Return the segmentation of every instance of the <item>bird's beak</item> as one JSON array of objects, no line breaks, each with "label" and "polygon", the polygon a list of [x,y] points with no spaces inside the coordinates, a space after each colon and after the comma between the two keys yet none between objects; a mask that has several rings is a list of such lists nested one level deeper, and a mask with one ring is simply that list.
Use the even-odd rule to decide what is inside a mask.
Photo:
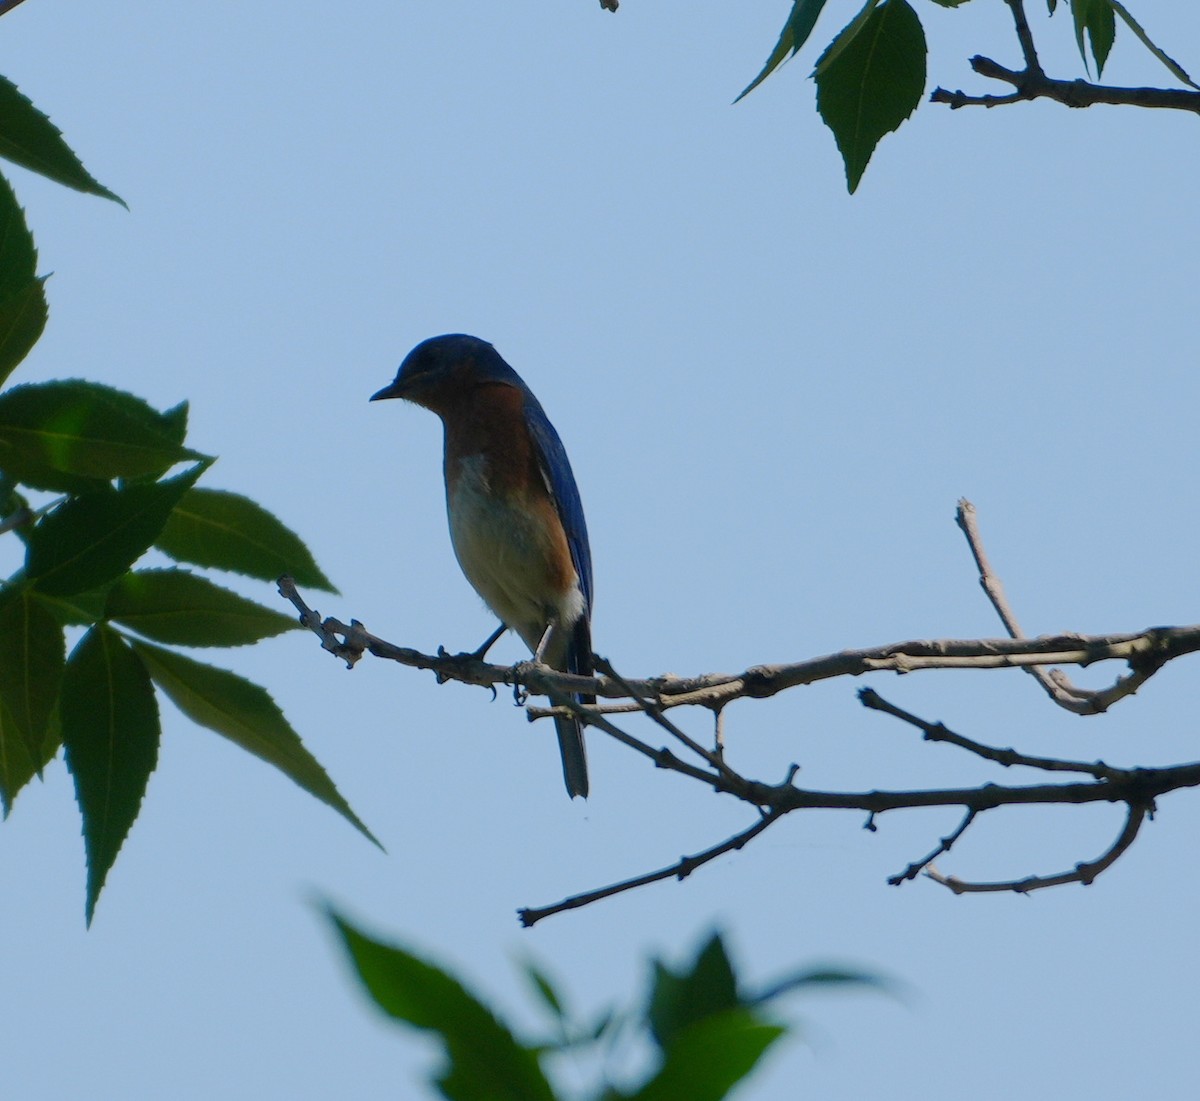
[{"label": "bird's beak", "polygon": [[388,399],[405,397],[407,387],[397,379],[371,396],[370,401],[374,401]]}]

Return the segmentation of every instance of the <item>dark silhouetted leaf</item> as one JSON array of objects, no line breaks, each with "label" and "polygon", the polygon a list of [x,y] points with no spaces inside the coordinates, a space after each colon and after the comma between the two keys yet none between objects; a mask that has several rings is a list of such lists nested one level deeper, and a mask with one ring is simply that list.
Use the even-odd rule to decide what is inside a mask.
[{"label": "dark silhouetted leaf", "polygon": [[35,528],[30,539],[26,573],[36,588],[50,595],[69,595],[100,587],[120,575],[149,548],[162,530],[171,511],[207,466],[203,464],[167,481],[88,493],[71,499],[44,518]]},{"label": "dark silhouetted leaf", "polygon": [[760,73],[740,94],[734,102],[739,101],[760,84],[780,65],[800,50],[807,40],[827,0],[793,0],[793,6],[775,47]]},{"label": "dark silhouetted leaf", "polygon": [[24,588],[7,591],[0,600],[0,694],[17,735],[24,740],[31,761],[38,758],[46,738],[47,725],[57,700],[65,662],[65,642],[62,629],[55,618],[31,592]]},{"label": "dark silhouetted leaf", "polygon": [[15,195],[7,180],[0,175],[0,384],[24,358],[40,336],[47,318],[47,307],[42,279],[37,278],[36,265],[37,259],[33,239]]},{"label": "dark silhouetted leaf", "polygon": [[0,76],[0,156],[68,187],[110,199],[125,207],[123,200],[96,181],[86,170],[51,121],[24,96],[11,81]]},{"label": "dark silhouetted leaf", "polygon": [[62,626],[89,626],[103,619],[109,586],[105,586],[100,588],[67,596],[51,596],[40,594],[40,600]]},{"label": "dark silhouetted leaf", "polygon": [[6,818],[18,793],[35,775],[39,775],[56,754],[61,741],[56,711],[52,715],[51,720],[43,741],[32,755],[23,737],[19,734],[3,700],[0,698],[0,805]]},{"label": "dark silhouetted leaf", "polygon": [[714,933],[698,954],[695,962],[689,970],[674,973],[660,961],[655,964],[655,978],[648,1014],[648,1022],[653,1036],[661,1048],[667,1049],[679,1033],[704,1018],[735,1008],[739,1005],[736,978],[719,934]]},{"label": "dark silhouetted leaf", "polygon": [[149,638],[165,643],[201,647],[213,646],[230,647],[249,644],[300,627],[298,620],[245,598],[206,579],[181,569],[136,570],[121,577],[110,590],[106,608],[106,617]]},{"label": "dark silhouetted leaf", "polygon": [[100,480],[160,475],[177,462],[206,458],[181,446],[178,438],[178,413],[160,414],[136,396],[95,383],[73,380],[18,386],[0,396],[0,466],[21,476],[24,469],[53,470]]},{"label": "dark silhouetted leaf", "polygon": [[82,815],[88,866],[86,917],[90,925],[100,891],[139,810],[150,774],[156,765],[160,732],[158,709],[147,670],[117,633],[102,624],[90,629],[69,657],[61,690],[60,717],[67,764],[74,778],[77,799]]},{"label": "dark silhouetted leaf", "polygon": [[[536,1053],[518,1042],[510,1030],[452,976],[398,946],[385,944],[370,938],[332,911],[328,913],[344,943],[359,977],[376,1004],[390,1016],[416,1028],[437,1034],[444,1045],[448,1066],[436,1081],[443,1095],[453,1101],[554,1101],[554,1095],[539,1065]],[[680,1101],[688,1095],[681,1094],[673,1101]]]},{"label": "dark silhouetted leaf", "polygon": [[157,542],[158,548],[176,560],[239,573],[270,582],[289,573],[299,585],[337,592],[318,567],[303,542],[274,516],[252,500],[233,492],[196,488],[186,495],[172,514]]},{"label": "dark silhouetted leaf", "polygon": [[133,648],[144,662],[156,684],[187,717],[198,724],[219,733],[247,751],[273,765],[308,792],[337,811],[373,843],[380,844],[350,808],[317,760],[309,753],[269,694],[261,687],[229,671],[198,662],[177,653],[147,643],[133,642]]},{"label": "dark silhouetted leaf", "polygon": [[720,1101],[738,1084],[751,1074],[764,1053],[786,1030],[780,1026],[762,1022],[748,1009],[729,1010],[698,1020],[675,1036],[666,1052],[662,1068],[643,1087],[628,1096],[636,1101]]},{"label": "dark silhouetted leaf", "polygon": [[887,0],[881,7],[875,8],[849,41],[842,41],[855,25],[851,24],[834,42],[817,66],[818,108],[824,121],[833,132],[845,164],[849,192],[854,193],[879,139],[899,127],[918,105],[925,85],[926,40],[918,17],[905,0]]},{"label": "dark silhouetted leaf", "polygon": [[1115,39],[1115,19],[1112,0],[1070,0],[1079,52],[1086,65],[1085,30],[1090,44],[1093,58],[1095,62],[1097,78],[1101,75]]},{"label": "dark silhouetted leaf", "polygon": [[21,363],[40,338],[48,318],[48,311],[43,279],[33,279],[15,294],[0,300],[0,385],[4,382],[15,368]]},{"label": "dark silhouetted leaf", "polygon": [[1200,90],[1200,84],[1195,83],[1181,65],[1168,55],[1151,40],[1145,31],[1119,0],[1110,0],[1113,10],[1126,24],[1135,35],[1152,54],[1179,80],[1195,89]]}]

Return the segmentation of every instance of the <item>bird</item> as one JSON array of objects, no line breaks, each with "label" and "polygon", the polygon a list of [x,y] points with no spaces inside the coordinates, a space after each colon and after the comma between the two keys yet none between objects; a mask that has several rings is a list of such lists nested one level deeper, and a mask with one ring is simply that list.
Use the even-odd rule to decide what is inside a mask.
[{"label": "bird", "polygon": [[[448,521],[453,549],[464,575],[501,624],[474,653],[480,659],[507,628],[517,633],[537,660],[559,670],[590,677],[594,671],[591,632],[593,585],[590,545],[579,491],[563,443],[533,392],[490,343],[474,336],[459,333],[434,336],[418,344],[403,360],[393,382],[373,395],[371,401],[401,398],[438,414],[444,427],[444,474]],[[571,798],[589,795],[588,769],[581,722],[574,716],[554,718],[565,784]],[[594,704],[594,696],[579,695],[576,700]]]}]

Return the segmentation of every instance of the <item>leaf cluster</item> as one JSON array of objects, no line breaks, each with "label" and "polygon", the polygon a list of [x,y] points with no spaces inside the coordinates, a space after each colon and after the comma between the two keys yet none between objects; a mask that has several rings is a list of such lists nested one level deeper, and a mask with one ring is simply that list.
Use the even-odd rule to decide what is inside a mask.
[{"label": "leaf cluster", "polygon": [[[159,691],[191,719],[268,762],[371,836],[264,689],[230,671],[199,662],[175,647],[227,648],[251,644],[299,626],[296,621],[185,567],[209,567],[269,582],[286,573],[319,589],[333,590],[302,541],[270,512],[244,496],[197,485],[215,460],[187,446],[187,403],[160,412],[130,393],[87,380],[58,380],[0,391],[0,534],[20,542],[21,566],[0,584],[0,801],[6,818],[19,791],[62,750],[74,781],[87,855],[86,916],[90,923],[101,889],[137,814],[157,758],[161,732]],[[0,175],[0,386],[33,349],[48,319],[44,277],[38,275],[35,243],[11,185]],[[56,128],[13,84],[0,76],[0,156],[76,190],[123,202],[88,173]],[[158,569],[143,560],[155,551],[163,558]]]},{"label": "leaf cluster", "polygon": [[789,975],[757,991],[740,982],[720,934],[713,933],[690,962],[676,969],[660,960],[652,961],[647,993],[630,1010],[607,1010],[594,1019],[578,1021],[568,1008],[566,997],[536,964],[526,963],[525,974],[555,1030],[551,1039],[523,1039],[451,973],[404,947],[373,938],[331,909],[328,915],[349,956],[355,974],[376,1006],[399,1023],[437,1036],[445,1057],[430,1081],[440,1096],[455,1101],[552,1101],[563,1096],[544,1067],[556,1055],[599,1047],[612,1063],[616,1054],[627,1054],[636,1047],[650,1047],[650,1069],[641,1082],[618,1085],[606,1079],[590,1095],[602,1101],[719,1101],[753,1073],[766,1053],[788,1030],[771,1013],[780,998],[794,991],[850,984],[887,989],[884,979],[862,971],[810,970]]},{"label": "leaf cluster", "polygon": [[[855,192],[878,142],[908,119],[918,106],[926,84],[927,44],[921,20],[907,0],[867,0],[846,26],[835,35],[818,58],[812,75],[817,87],[817,109],[832,133],[843,159],[849,192]],[[1076,43],[1086,67],[1089,53],[1098,78],[1102,73],[1116,38],[1117,21],[1121,20],[1149,52],[1180,81],[1197,88],[1180,65],[1157,46],[1120,0],[1063,0],[1070,9]],[[792,7],[777,42],[761,71],[737,98],[745,97],[806,44],[829,0],[792,0]],[[969,0],[931,0],[944,9],[961,7]],[[1048,11],[1053,16],[1059,0],[1047,0]]]}]

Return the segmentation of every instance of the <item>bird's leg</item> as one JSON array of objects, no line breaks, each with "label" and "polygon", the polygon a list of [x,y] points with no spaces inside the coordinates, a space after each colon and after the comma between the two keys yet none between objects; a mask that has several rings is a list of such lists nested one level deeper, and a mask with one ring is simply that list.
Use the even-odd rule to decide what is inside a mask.
[{"label": "bird's leg", "polygon": [[506,623],[500,622],[498,626],[480,646],[475,650],[470,652],[469,656],[476,660],[482,660],[491,648],[496,642],[508,629]]},{"label": "bird's leg", "polygon": [[552,634],[556,626],[555,622],[551,621],[547,626],[533,654],[533,661],[538,664],[543,664],[545,652],[547,648]]}]

